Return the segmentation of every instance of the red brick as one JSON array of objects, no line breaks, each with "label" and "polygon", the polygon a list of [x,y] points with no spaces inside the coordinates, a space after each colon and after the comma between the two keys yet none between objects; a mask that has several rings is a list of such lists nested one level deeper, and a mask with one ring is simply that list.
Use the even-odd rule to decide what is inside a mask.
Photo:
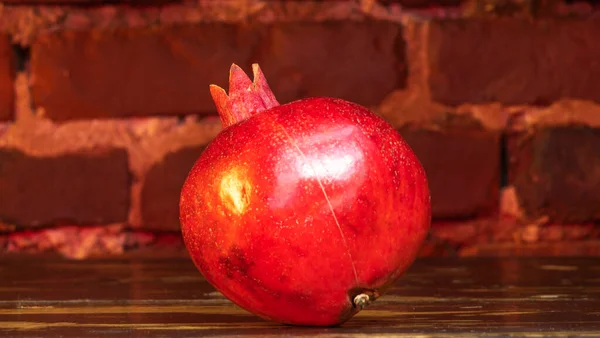
[{"label": "red brick", "polygon": [[126,238],[125,252],[119,257],[128,257],[126,258],[140,257],[145,259],[152,258],[179,257],[189,257],[189,253],[186,248],[180,232],[165,232],[143,231],[127,231]]},{"label": "red brick", "polygon": [[365,105],[377,104],[394,89],[404,86],[406,73],[404,62],[405,47],[402,37],[400,24],[391,22],[369,20],[362,22],[344,21],[276,23],[272,25],[259,53],[257,59],[276,95],[282,103],[309,96],[329,96],[341,98]]},{"label": "red brick", "polygon": [[[572,224],[564,225],[550,224],[546,225],[532,224],[524,224],[513,218],[507,217],[495,217],[454,221],[434,222],[426,244],[421,253],[424,256],[443,256],[460,254],[465,255],[529,255],[533,254],[538,255],[544,251],[553,255],[567,255],[578,250],[570,248],[565,244],[570,242],[577,243],[584,243],[600,239],[600,228],[591,224],[582,225]],[[533,229],[535,240],[528,240],[527,236],[531,235]]]},{"label": "red brick", "polygon": [[14,78],[14,56],[9,38],[3,34],[0,37],[0,121],[12,119],[13,115],[14,99],[14,88],[13,84]]},{"label": "red brick", "polygon": [[398,4],[405,8],[423,8],[427,7],[450,6],[459,6],[464,1],[460,0],[378,0],[381,4],[385,5]]},{"label": "red brick", "polygon": [[509,178],[516,190],[519,203],[527,217],[534,218],[548,216],[550,221],[562,223],[581,223],[600,220],[600,129],[579,125],[551,126],[547,125],[510,134],[508,144],[510,161]]},{"label": "red brick", "polygon": [[515,222],[511,222],[497,217],[487,217],[485,218],[480,218],[452,221],[433,222],[430,231],[430,236],[438,241],[445,243],[454,248],[466,245],[470,245],[481,242],[483,240],[487,241],[493,236],[493,241],[497,240],[496,232],[503,232],[507,230],[511,231],[519,227]]},{"label": "red brick", "polygon": [[70,225],[68,226],[62,226],[38,229],[27,231],[20,231],[0,237],[0,251],[2,248],[2,241],[1,237],[4,237],[5,245],[5,251],[9,253],[22,253],[41,254],[45,252],[58,252],[63,256],[72,259],[80,259],[111,255],[119,255],[123,253],[124,245],[127,234],[123,230],[123,225],[101,226],[89,226],[83,227]]},{"label": "red brick", "polygon": [[526,244],[518,243],[491,243],[470,247],[461,248],[459,252],[459,256],[477,256],[500,257],[540,257],[591,256],[600,256],[600,241],[596,240],[588,241],[568,241],[545,243]]},{"label": "red brick", "polygon": [[180,227],[179,218],[179,201],[181,189],[188,174],[194,164],[204,149],[203,146],[181,148],[179,151],[166,155],[162,161],[156,164],[147,172],[141,194],[141,204],[142,226],[147,229],[170,231],[179,231]]},{"label": "red brick", "polygon": [[124,4],[139,5],[153,5],[169,3],[174,2],[181,2],[181,0],[3,0],[2,2],[6,4],[15,5],[33,5],[37,4],[44,5],[97,5],[112,3],[118,4],[120,3]]},{"label": "red brick", "polygon": [[120,117],[159,114],[184,114],[216,111],[207,87],[212,83],[225,85],[228,77],[228,70],[232,62],[246,65],[257,42],[258,32],[247,26],[217,23],[192,25],[164,26],[157,28],[123,29],[88,31],[65,31],[41,35],[31,46],[31,69],[33,76],[32,88],[34,104],[44,108],[47,116],[58,121],[71,119]]},{"label": "red brick", "polygon": [[488,213],[496,208],[498,200],[500,179],[500,132],[489,130],[469,118],[456,116],[454,122],[449,121],[437,126],[408,126],[400,129],[401,134],[413,149],[424,167],[429,181],[432,199],[432,211],[434,219],[443,219],[467,217]]},{"label": "red brick", "polygon": [[430,24],[428,39],[428,85],[433,99],[443,103],[455,105],[464,102],[475,103],[497,101],[507,104],[548,103],[563,97],[579,98],[600,101],[600,58],[600,45],[597,40],[600,35],[600,20],[580,17],[560,17],[562,18],[531,20],[508,18],[446,20],[433,20]]},{"label": "red brick", "polygon": [[72,153],[50,157],[34,157],[14,149],[0,149],[0,221],[24,226],[36,226],[60,223],[83,224],[106,224],[126,221],[129,207],[129,187],[131,178],[128,168],[128,156],[125,150],[112,148],[76,153]]}]

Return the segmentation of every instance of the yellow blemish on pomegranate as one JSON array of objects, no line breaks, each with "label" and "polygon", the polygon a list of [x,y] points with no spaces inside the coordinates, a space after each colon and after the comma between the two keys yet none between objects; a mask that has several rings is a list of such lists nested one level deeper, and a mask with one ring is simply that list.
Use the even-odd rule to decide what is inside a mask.
[{"label": "yellow blemish on pomegranate", "polygon": [[232,168],[221,179],[219,190],[219,196],[223,204],[227,209],[235,214],[240,215],[246,211],[249,204],[252,188],[249,182],[237,168]]}]

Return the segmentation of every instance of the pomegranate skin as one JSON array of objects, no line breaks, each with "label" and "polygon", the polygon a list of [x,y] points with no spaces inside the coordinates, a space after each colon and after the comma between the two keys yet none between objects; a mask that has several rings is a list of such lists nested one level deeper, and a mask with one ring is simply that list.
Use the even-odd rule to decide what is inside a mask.
[{"label": "pomegranate skin", "polygon": [[191,258],[210,284],[239,306],[263,318],[287,324],[318,326],[340,325],[361,310],[352,301],[357,294],[365,293],[373,299],[382,294],[414,261],[429,229],[431,216],[430,197],[426,175],[416,156],[399,134],[386,122],[362,106],[338,99],[326,98],[311,98],[269,108],[223,130],[208,146],[193,167],[182,189],[180,204],[182,234]]}]

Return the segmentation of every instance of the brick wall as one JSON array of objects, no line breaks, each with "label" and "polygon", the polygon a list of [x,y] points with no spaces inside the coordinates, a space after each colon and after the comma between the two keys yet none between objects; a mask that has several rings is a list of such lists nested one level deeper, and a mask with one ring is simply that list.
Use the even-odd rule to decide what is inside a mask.
[{"label": "brick wall", "polygon": [[178,209],[179,190],[190,167],[221,127],[208,91],[208,84],[226,85],[229,65],[234,62],[248,70],[251,63],[259,62],[280,102],[316,95],[340,97],[368,106],[394,125],[416,151],[428,174],[432,191],[434,227],[422,255],[567,255],[600,254],[600,134],[600,17],[591,3],[539,1],[534,8],[506,1],[403,0],[399,1],[175,1],[7,0],[0,8],[0,252],[57,252],[76,259],[92,255],[179,252],[183,249],[179,236]]}]

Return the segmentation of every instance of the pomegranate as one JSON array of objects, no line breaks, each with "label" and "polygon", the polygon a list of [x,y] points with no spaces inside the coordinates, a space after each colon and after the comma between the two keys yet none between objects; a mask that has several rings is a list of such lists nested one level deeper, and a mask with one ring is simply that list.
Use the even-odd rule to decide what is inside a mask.
[{"label": "pomegranate", "polygon": [[360,105],[334,98],[309,98],[282,105],[278,103],[258,65],[253,65],[254,82],[235,63],[230,70],[229,96],[222,88],[211,85],[210,90],[224,128],[206,148],[191,170],[183,186],[180,201],[180,217],[183,237],[193,262],[209,282],[226,297],[241,307],[265,319],[293,325],[332,326],[344,323],[383,293],[414,261],[430,226],[430,195],[424,170],[413,152],[401,137],[387,122]]}]

